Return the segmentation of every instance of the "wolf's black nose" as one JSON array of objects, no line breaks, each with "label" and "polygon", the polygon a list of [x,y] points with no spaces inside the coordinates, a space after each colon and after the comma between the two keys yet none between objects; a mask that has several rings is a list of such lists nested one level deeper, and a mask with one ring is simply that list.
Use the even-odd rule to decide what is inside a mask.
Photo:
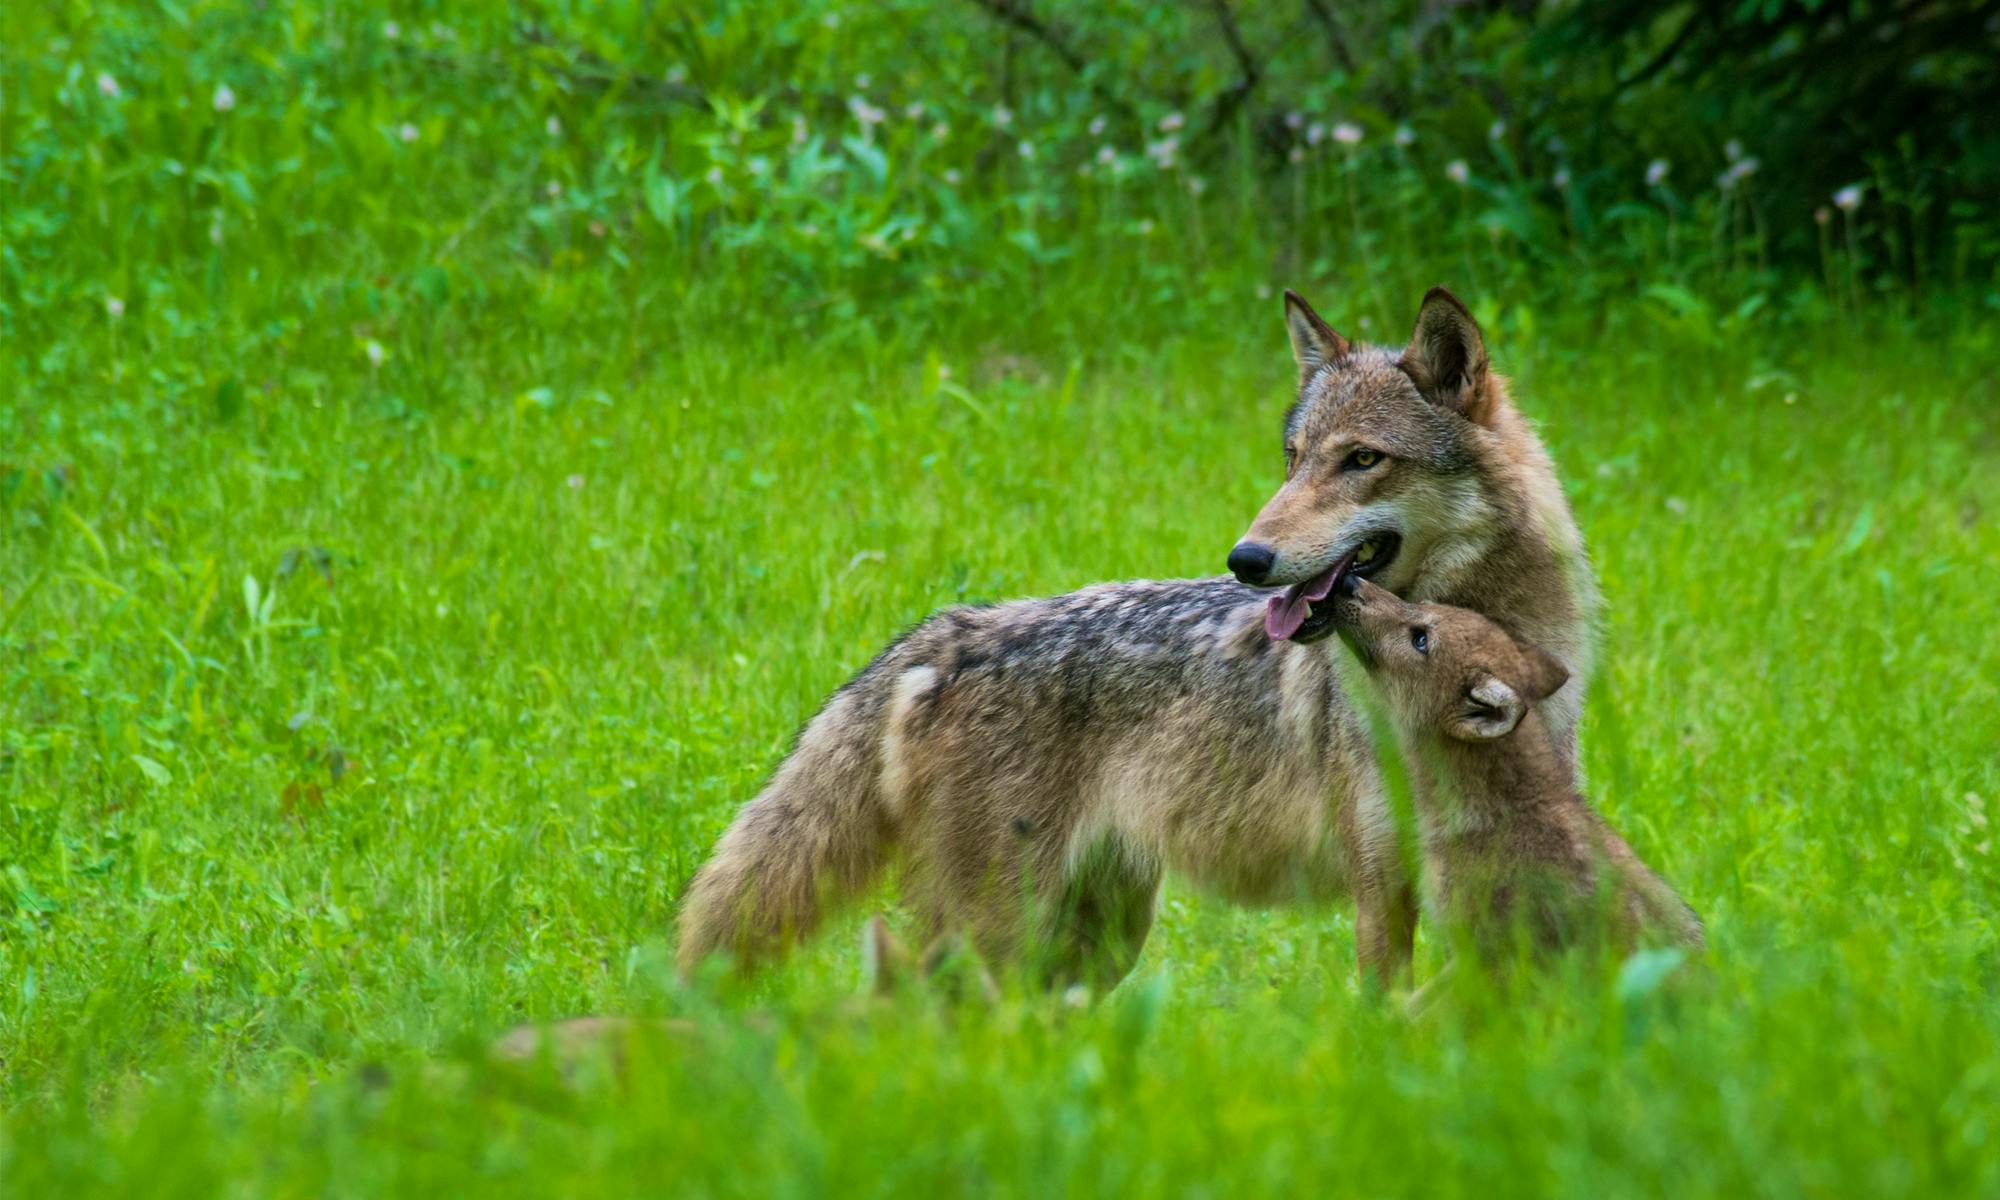
[{"label": "wolf's black nose", "polygon": [[1276,557],[1273,549],[1260,543],[1245,541],[1236,545],[1229,554],[1227,561],[1228,568],[1240,582],[1254,586],[1261,585],[1268,575]]}]

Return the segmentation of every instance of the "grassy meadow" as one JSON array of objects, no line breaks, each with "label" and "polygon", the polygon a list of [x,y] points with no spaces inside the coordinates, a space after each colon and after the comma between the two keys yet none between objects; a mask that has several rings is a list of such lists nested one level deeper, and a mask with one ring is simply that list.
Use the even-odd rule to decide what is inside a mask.
[{"label": "grassy meadow", "polygon": [[[501,90],[486,109],[438,64],[487,43],[470,15],[448,37],[352,18],[330,51],[312,12],[31,13],[9,62],[0,459],[0,1191],[7,1195],[745,1194],[1996,1195],[2000,1185],[2000,635],[2000,335],[1979,287],[1871,288],[1854,222],[1803,268],[1768,267],[1706,208],[1624,214],[1586,246],[1574,223],[1479,225],[1513,200],[1496,165],[1434,232],[1415,209],[1451,152],[1394,163],[1395,194],[1357,198],[1355,158],[1265,188],[1247,158],[1192,187],[1077,183],[1061,222],[1029,203],[1028,155],[964,159],[966,202],[847,145],[854,196],[808,179],[790,201],[853,207],[778,245],[755,240],[768,208],[747,190],[675,208],[704,177],[674,154],[740,152],[679,125],[653,154],[648,114],[579,88]],[[1294,285],[1349,333],[1400,343],[1426,283],[1463,295],[1556,457],[1604,585],[1603,647],[1583,730],[1592,796],[1708,922],[1707,962],[1663,981],[1636,964],[1568,964],[1506,996],[1458,995],[1418,1022],[1357,989],[1350,911],[1248,911],[1172,883],[1136,974],[1091,1008],[1015,988],[993,1006],[916,993],[857,1009],[856,914],[752,984],[673,978],[670,929],[680,887],[819,702],[897,632],[942,604],[1054,593],[1104,579],[1212,574],[1281,474],[1278,425],[1294,376],[1274,290]],[[576,1080],[487,1060],[485,1046],[516,1022],[602,1012],[691,1016],[701,1031]]]}]

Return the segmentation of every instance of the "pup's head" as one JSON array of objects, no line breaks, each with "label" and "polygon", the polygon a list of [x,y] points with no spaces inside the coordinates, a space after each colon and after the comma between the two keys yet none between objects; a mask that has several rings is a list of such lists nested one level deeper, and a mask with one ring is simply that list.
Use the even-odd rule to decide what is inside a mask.
[{"label": "pup's head", "polygon": [[1491,742],[1511,735],[1530,707],[1558,691],[1569,677],[1566,668],[1538,647],[1518,642],[1488,618],[1466,609],[1436,604],[1411,604],[1367,580],[1349,576],[1328,608],[1333,622],[1367,670],[1379,681],[1395,720],[1409,732],[1434,732],[1467,742]]},{"label": "pup's head", "polygon": [[1471,313],[1444,288],[1434,288],[1425,296],[1410,343],[1401,350],[1354,344],[1333,329],[1294,292],[1285,293],[1287,326],[1300,373],[1299,396],[1284,422],[1285,480],[1229,555],[1228,568],[1245,584],[1286,589],[1270,600],[1265,627],[1273,640],[1317,641],[1331,631],[1331,617],[1313,609],[1345,574],[1370,577],[1400,593],[1444,593],[1487,547],[1499,519],[1476,469],[1482,453],[1491,453],[1491,428],[1505,403],[1502,383],[1490,373],[1484,343]]}]

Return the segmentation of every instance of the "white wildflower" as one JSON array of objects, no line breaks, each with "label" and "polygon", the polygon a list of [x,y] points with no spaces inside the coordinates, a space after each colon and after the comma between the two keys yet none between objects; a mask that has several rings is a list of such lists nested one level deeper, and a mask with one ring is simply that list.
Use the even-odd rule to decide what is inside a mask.
[{"label": "white wildflower", "polygon": [[382,24],[382,34],[385,39],[393,41],[399,39],[401,31],[397,22],[389,19]]},{"label": "white wildflower", "polygon": [[1450,181],[1460,186],[1468,185],[1470,178],[1469,167],[1465,161],[1460,159],[1454,159],[1446,164],[1445,173]]},{"label": "white wildflower", "polygon": [[1140,236],[1150,236],[1154,228],[1154,222],[1149,218],[1138,221],[1136,228]]},{"label": "white wildflower", "polygon": [[861,96],[851,97],[848,103],[850,111],[860,125],[866,130],[885,121],[887,113],[882,109],[871,105]]},{"label": "white wildflower", "polygon": [[111,319],[116,320],[122,318],[126,310],[125,302],[117,296],[107,296],[105,300],[105,306],[107,314]]},{"label": "white wildflower", "polygon": [[1644,178],[1648,187],[1658,187],[1664,183],[1670,171],[1670,165],[1665,159],[1656,159],[1651,162],[1646,169]]},{"label": "white wildflower", "polygon": [[872,77],[866,73],[861,73],[854,76],[854,86],[859,90],[866,90],[872,85]]},{"label": "white wildflower", "polygon": [[962,176],[959,170],[955,168],[948,168],[943,173],[943,178],[947,185],[955,187],[961,182]]},{"label": "white wildflower", "polygon": [[1032,160],[1035,156],[1035,148],[1031,141],[1023,140],[1018,145],[1017,149],[1021,158],[1025,160]]},{"label": "white wildflower", "polygon": [[1359,144],[1363,137],[1363,131],[1360,126],[1351,122],[1343,121],[1334,125],[1332,129],[1332,135],[1335,141],[1343,145],[1351,147]]},{"label": "white wildflower", "polygon": [[920,121],[926,114],[926,107],[921,101],[912,101],[905,106],[904,115],[906,119],[913,122]]},{"label": "white wildflower", "polygon": [[1100,145],[1096,153],[1095,158],[1097,163],[1104,166],[1109,166],[1115,162],[1117,157],[1116,149],[1109,145]]},{"label": "white wildflower", "polygon": [[1737,159],[1723,172],[1718,175],[1716,183],[1723,192],[1733,190],[1739,182],[1756,172],[1760,164],[1755,157]]},{"label": "white wildflower", "polygon": [[1205,180],[1198,176],[1189,176],[1185,184],[1192,195],[1199,196],[1205,191],[1206,185]]},{"label": "white wildflower", "polygon": [[236,105],[236,95],[226,83],[218,86],[214,93],[212,103],[215,111],[225,113],[231,111]]},{"label": "white wildflower", "polygon": [[792,128],[791,141],[794,146],[804,145],[809,137],[809,126],[803,116],[795,115],[792,121]]},{"label": "white wildflower", "polygon": [[1296,131],[1302,127],[1305,120],[1304,114],[1296,109],[1286,113],[1285,122],[1287,128]]},{"label": "white wildflower", "polygon": [[1489,140],[1497,142],[1504,137],[1507,128],[1505,120],[1495,119],[1489,127],[1488,134]]},{"label": "white wildflower", "polygon": [[1011,125],[1013,120],[1013,113],[1006,106],[999,106],[992,110],[991,121],[996,128],[1005,129]]},{"label": "white wildflower", "polygon": [[560,196],[562,192],[561,184],[555,181],[550,181],[546,186],[545,190],[547,197],[554,198]]},{"label": "white wildflower", "polygon": [[1822,226],[1827,225],[1831,219],[1831,210],[1822,204],[1816,208],[1814,212],[1813,217],[1816,223]]},{"label": "white wildflower", "polygon": [[1316,146],[1326,137],[1326,128],[1323,123],[1314,122],[1305,131],[1306,142],[1308,146]]},{"label": "white wildflower", "polygon": [[1101,136],[1108,124],[1105,116],[1097,115],[1089,122],[1088,133],[1093,137]]},{"label": "white wildflower", "polygon": [[419,139],[420,131],[414,123],[405,122],[399,127],[398,134],[399,139],[406,144],[414,143]]},{"label": "white wildflower", "polygon": [[1159,129],[1164,132],[1171,132],[1181,129],[1185,123],[1185,118],[1179,111],[1169,113],[1159,121]]},{"label": "white wildflower", "polygon": [[116,79],[107,72],[100,72],[96,78],[96,87],[103,96],[115,98],[121,94],[121,89]]},{"label": "white wildflower", "polygon": [[720,187],[724,181],[724,172],[720,166],[712,166],[704,175],[705,180],[713,186]]},{"label": "white wildflower", "polygon": [[1832,197],[1834,205],[1843,212],[1850,213],[1858,209],[1863,199],[1863,185],[1853,184],[1841,188],[1834,192]]},{"label": "white wildflower", "polygon": [[1733,138],[1725,142],[1724,151],[1726,160],[1733,163],[1743,156],[1741,142]]},{"label": "white wildflower", "polygon": [[948,123],[942,120],[934,124],[930,132],[933,139],[941,141],[946,139],[951,131]]},{"label": "white wildflower", "polygon": [[364,344],[364,353],[371,366],[377,368],[381,367],[386,359],[386,352],[383,346],[375,339],[367,339]]},{"label": "white wildflower", "polygon": [[1552,185],[1559,191],[1565,190],[1569,187],[1571,180],[1570,171],[1565,167],[1558,167],[1554,172],[1551,178]]},{"label": "white wildflower", "polygon": [[561,136],[562,125],[558,117],[551,114],[546,120],[544,126],[547,136],[553,138]]},{"label": "white wildflower", "polygon": [[1409,125],[1399,125],[1394,132],[1392,140],[1397,147],[1406,148],[1413,144],[1416,138],[1414,130]]}]

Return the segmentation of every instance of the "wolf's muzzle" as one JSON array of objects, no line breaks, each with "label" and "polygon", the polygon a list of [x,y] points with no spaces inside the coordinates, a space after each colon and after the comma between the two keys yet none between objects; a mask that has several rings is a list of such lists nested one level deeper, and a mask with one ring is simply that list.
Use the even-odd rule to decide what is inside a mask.
[{"label": "wolf's muzzle", "polygon": [[1269,546],[1255,542],[1245,541],[1237,544],[1230,553],[1226,565],[1240,583],[1252,586],[1263,586],[1276,559],[1276,552]]}]

